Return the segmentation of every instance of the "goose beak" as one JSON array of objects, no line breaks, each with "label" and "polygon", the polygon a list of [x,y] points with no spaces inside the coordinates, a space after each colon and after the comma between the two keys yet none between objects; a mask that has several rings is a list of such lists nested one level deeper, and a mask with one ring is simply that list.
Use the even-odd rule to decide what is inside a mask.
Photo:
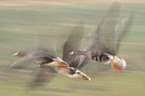
[{"label": "goose beak", "polygon": [[111,65],[112,69],[119,73],[121,72],[121,67],[120,67],[115,64],[114,66],[113,59],[111,59]]},{"label": "goose beak", "polygon": [[69,55],[73,55],[75,53],[73,51],[69,53]]},{"label": "goose beak", "polygon": [[17,52],[12,55],[12,56],[16,56],[20,53],[18,52]]},{"label": "goose beak", "polygon": [[36,66],[39,67],[40,67],[40,63],[39,65]]}]

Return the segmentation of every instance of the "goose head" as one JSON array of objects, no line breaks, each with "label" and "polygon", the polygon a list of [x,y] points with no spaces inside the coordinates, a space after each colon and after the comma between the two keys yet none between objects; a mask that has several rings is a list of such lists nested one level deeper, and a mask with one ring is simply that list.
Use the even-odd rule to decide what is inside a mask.
[{"label": "goose head", "polygon": [[70,52],[69,55],[86,55],[87,51],[82,51],[77,50]]},{"label": "goose head", "polygon": [[24,56],[26,54],[23,52],[19,52],[21,51],[15,53],[11,56]]}]

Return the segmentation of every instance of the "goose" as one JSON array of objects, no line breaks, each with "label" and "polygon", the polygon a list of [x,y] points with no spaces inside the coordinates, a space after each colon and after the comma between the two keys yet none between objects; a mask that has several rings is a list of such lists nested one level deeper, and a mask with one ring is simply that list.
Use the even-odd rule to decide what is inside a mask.
[{"label": "goose", "polygon": [[[63,51],[63,55],[62,59],[58,57],[53,54],[52,55],[49,51],[43,50],[46,48],[39,48],[39,50],[36,50],[32,52],[27,53],[23,51],[20,51],[13,54],[13,56],[15,56],[19,57],[18,60],[11,65],[11,68],[16,69],[22,68],[27,65],[24,63],[31,62],[39,64],[36,66],[40,68],[36,70],[32,73],[35,74],[31,77],[33,77],[33,79],[30,84],[30,86],[42,85],[46,78],[45,78],[48,72],[48,70],[54,70],[50,73],[59,73],[72,78],[82,78],[84,80],[91,81],[91,78],[81,71],[80,70],[81,66],[86,63],[87,60],[86,56],[70,56],[69,53],[71,48],[74,49],[76,48],[74,47],[79,45],[74,43],[73,44],[72,38],[68,38],[64,44]],[[78,27],[82,27],[82,24],[80,24],[72,31],[70,35],[77,36],[81,40],[80,34],[79,36],[77,32],[80,30],[77,31],[77,29],[82,29]],[[72,45],[74,46],[70,48],[70,45]],[[68,36],[70,37],[72,36]],[[54,77],[53,75],[52,77]]]},{"label": "goose", "polygon": [[11,67],[12,68],[18,68],[23,66],[24,64],[22,63],[26,61],[27,63],[28,61],[33,62],[39,64],[48,64],[50,66],[68,66],[66,67],[70,66],[63,60],[53,54],[50,54],[52,53],[45,51],[47,50],[40,49],[38,50],[37,50],[33,52],[28,53],[21,51],[15,53],[11,56],[15,56],[20,57],[19,60],[14,63]]},{"label": "goose", "polygon": [[[83,30],[84,28],[84,22],[81,22],[73,29],[68,38],[65,42],[63,46],[63,53],[62,60],[64,60],[69,66],[70,67],[66,66],[61,66],[53,67],[55,71],[56,71],[61,74],[68,76],[72,78],[75,78],[80,77],[84,79],[84,80],[91,81],[91,78],[81,71],[80,71],[83,66],[89,62],[87,62],[88,60],[86,56],[70,56],[69,53],[71,50],[77,49],[80,46],[82,37],[82,34],[84,34]],[[44,67],[45,68],[49,67],[49,64],[42,64],[44,65],[40,65],[40,67]]]},{"label": "goose", "polygon": [[121,41],[128,31],[132,23],[133,19],[133,14],[131,13],[129,17],[125,19],[123,19],[118,25],[117,21],[119,13],[120,8],[119,3],[115,2],[108,11],[102,20],[98,25],[94,32],[92,33],[90,43],[88,43],[87,47],[91,49],[86,51],[80,50],[76,50],[70,51],[69,55],[82,55],[86,56],[91,60],[98,62],[101,62],[105,64],[111,64],[112,69],[120,73],[122,69],[125,69],[127,65],[126,66],[126,61],[123,59],[118,57],[117,55],[119,50],[120,44]]},{"label": "goose", "polygon": [[[26,53],[21,51],[14,54],[12,55],[15,56],[20,56],[23,61],[25,60],[27,61],[31,61],[38,64],[37,66],[43,68],[51,67],[54,70],[59,73],[66,75],[70,77],[81,77],[85,80],[91,81],[90,80],[90,78],[84,73],[78,70],[73,67],[70,67],[68,63],[58,57],[56,57],[56,56],[46,52],[43,50],[39,51],[41,50],[33,52],[26,54]],[[10,67],[13,68],[22,68],[20,67],[22,66],[17,64],[22,63],[22,60],[20,63],[20,61],[16,63],[12,66]],[[75,62],[77,63],[76,60]],[[65,47],[67,47],[66,45]]]}]

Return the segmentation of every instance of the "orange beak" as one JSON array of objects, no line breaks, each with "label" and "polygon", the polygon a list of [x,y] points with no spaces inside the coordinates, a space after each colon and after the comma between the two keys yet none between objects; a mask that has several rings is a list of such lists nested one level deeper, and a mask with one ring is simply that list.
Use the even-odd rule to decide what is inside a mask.
[{"label": "orange beak", "polygon": [[119,74],[121,72],[121,68],[118,66],[113,64],[113,59],[111,59],[111,65],[112,69],[115,69],[113,70],[118,71]]}]

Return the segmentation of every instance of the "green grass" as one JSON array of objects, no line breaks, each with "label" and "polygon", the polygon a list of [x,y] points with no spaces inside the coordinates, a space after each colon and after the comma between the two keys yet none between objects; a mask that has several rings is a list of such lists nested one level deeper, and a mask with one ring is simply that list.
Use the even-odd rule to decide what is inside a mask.
[{"label": "green grass", "polygon": [[[20,74],[22,75],[14,74],[17,76],[11,75],[14,73],[8,74],[13,76],[6,77],[4,78],[1,77],[0,88],[1,95],[6,96],[11,94],[11,96],[31,96],[36,95],[34,96],[41,95],[62,96],[60,95],[65,96],[88,96],[90,93],[90,96],[94,96],[98,95],[105,96],[117,96],[115,95],[122,96],[122,95],[126,96],[130,95],[135,96],[139,95],[140,96],[144,96],[145,94],[144,90],[145,86],[145,76],[144,78],[145,73],[123,73],[119,74],[110,72],[108,74],[107,72],[103,73],[97,72],[99,73],[88,74],[91,78],[92,76],[92,81],[88,82],[81,79],[73,79],[60,75],[59,75],[50,83],[45,86],[34,89],[29,89],[28,86],[26,86],[28,82],[30,79],[26,74]],[[21,80],[25,82],[20,82]]]},{"label": "green grass", "polygon": [[[39,95],[48,96],[95,96],[138,96],[145,96],[145,75],[144,71],[145,67],[145,27],[145,3],[122,3],[121,12],[120,17],[123,18],[127,17],[131,11],[135,13],[134,23],[131,30],[127,35],[121,44],[119,56],[126,60],[128,65],[126,70],[120,74],[115,73],[111,71],[110,66],[102,65],[102,64],[90,62],[88,65],[83,68],[83,71],[87,73],[92,78],[91,82],[84,81],[80,79],[73,79],[63,76],[58,76],[48,85],[44,87],[36,89],[31,92],[26,86],[30,78],[27,74],[8,74],[4,72],[0,72],[2,76],[7,76],[5,77],[0,77],[0,94],[3,96],[41,96]],[[99,23],[105,13],[108,9],[112,3],[111,1],[108,3],[96,3],[100,1],[94,1],[90,2],[86,0],[84,3],[80,1],[71,1],[65,2],[65,0],[61,1],[67,4],[59,4],[61,2],[56,0],[54,1],[59,3],[57,4],[43,4],[39,3],[35,4],[33,0],[31,2],[12,0],[14,1],[7,0],[6,5],[2,5],[3,1],[1,0],[0,3],[0,67],[7,67],[13,62],[15,58],[11,56],[14,52],[27,48],[31,48],[37,45],[37,39],[44,41],[45,46],[53,48],[53,45],[55,41],[58,57],[62,57],[62,46],[67,37],[69,33],[77,23],[83,20],[85,23],[86,28],[85,31],[86,33],[94,30],[95,26]],[[46,36],[39,38],[37,37],[38,34]],[[21,80],[26,81],[26,83],[22,82],[22,83],[18,82]],[[20,5],[22,4],[27,4],[24,6]],[[44,0],[42,1],[48,1]]]}]

